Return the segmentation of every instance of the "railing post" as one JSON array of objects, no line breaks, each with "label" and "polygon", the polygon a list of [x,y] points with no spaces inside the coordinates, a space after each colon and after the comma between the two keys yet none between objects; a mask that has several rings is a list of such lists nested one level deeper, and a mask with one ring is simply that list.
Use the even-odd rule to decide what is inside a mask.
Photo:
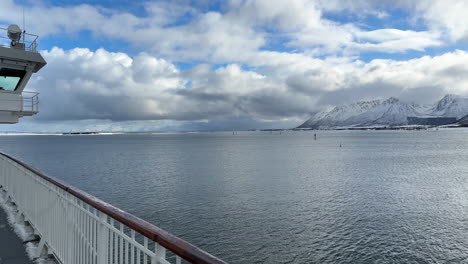
[{"label": "railing post", "polygon": [[109,261],[107,260],[108,242],[108,235],[107,228],[105,224],[107,221],[107,216],[105,213],[98,211],[99,220],[98,231],[98,235],[97,240],[98,238],[97,253],[97,263],[100,264],[105,264]]},{"label": "railing post", "polygon": [[163,263],[159,261],[161,260],[165,260],[166,258],[166,248],[163,247],[157,243],[155,243],[155,258],[152,262],[152,264]]},{"label": "railing post", "polygon": [[65,199],[65,210],[66,210],[65,214],[67,218],[67,223],[66,232],[67,234],[66,239],[68,250],[68,263],[74,263],[74,256],[75,246],[74,244],[75,242],[73,238],[74,231],[73,230],[73,226],[74,220],[72,214],[73,206],[72,208],[73,197],[69,193],[65,193],[64,195]]}]

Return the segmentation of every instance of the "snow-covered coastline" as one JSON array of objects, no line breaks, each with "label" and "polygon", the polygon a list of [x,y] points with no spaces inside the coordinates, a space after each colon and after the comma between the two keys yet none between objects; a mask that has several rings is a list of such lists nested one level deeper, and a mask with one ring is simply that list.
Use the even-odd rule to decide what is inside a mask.
[{"label": "snow-covered coastline", "polygon": [[40,135],[45,135],[43,136],[52,135],[61,135],[61,133],[30,133],[12,132],[0,132],[0,136],[30,136],[35,135],[33,136]]},{"label": "snow-covered coastline", "polygon": [[0,136],[60,136],[64,135],[68,136],[83,135],[113,135],[126,134],[123,132],[75,132],[55,133],[46,133],[22,132],[0,132]]}]

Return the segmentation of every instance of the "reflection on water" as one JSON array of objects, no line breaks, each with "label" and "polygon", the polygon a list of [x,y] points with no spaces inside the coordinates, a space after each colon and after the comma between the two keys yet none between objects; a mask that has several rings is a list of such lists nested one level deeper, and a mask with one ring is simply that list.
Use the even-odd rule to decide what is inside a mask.
[{"label": "reflection on water", "polygon": [[57,136],[0,136],[0,149],[16,156],[52,176],[60,178],[169,231],[232,263],[468,263],[468,130],[440,130],[431,132],[425,131],[319,131],[317,140],[312,139],[314,132],[288,132],[278,133],[260,132],[218,133]]}]

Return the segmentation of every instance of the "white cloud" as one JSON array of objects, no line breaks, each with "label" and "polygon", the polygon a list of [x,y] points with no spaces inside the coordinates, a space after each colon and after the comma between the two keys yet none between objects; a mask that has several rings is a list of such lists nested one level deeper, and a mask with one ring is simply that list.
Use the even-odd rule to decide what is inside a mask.
[{"label": "white cloud", "polygon": [[468,16],[466,15],[468,12],[468,2],[464,0],[436,0],[432,1],[426,0],[421,0],[414,3],[415,7],[416,15],[426,23],[431,29],[445,33],[451,41],[455,42],[461,40],[468,41]]},{"label": "white cloud", "polygon": [[350,44],[348,48],[351,52],[356,51],[375,51],[380,52],[395,53],[410,50],[424,51],[427,47],[434,47],[443,46],[444,44],[439,38],[439,34],[435,32],[430,32],[424,31],[418,32],[410,30],[384,29],[377,29],[379,30],[367,31],[360,31],[354,32],[358,42]]},{"label": "white cloud", "polygon": [[[302,108],[310,104],[310,101],[288,95],[286,86],[256,72],[243,70],[235,63],[213,70],[207,65],[201,65],[183,73],[170,62],[142,53],[133,58],[123,53],[114,53],[101,49],[94,52],[87,49],[74,49],[67,51],[55,47],[50,51],[44,51],[43,54],[49,65],[36,75],[30,83],[30,88],[41,93],[41,114],[37,117],[44,120],[97,119],[126,120],[195,120],[225,118],[236,116],[248,116],[260,120],[279,119],[292,116],[291,112],[301,114]],[[273,100],[278,104],[272,105],[265,98]],[[302,106],[297,105],[303,100]]]},{"label": "white cloud", "polygon": [[437,35],[426,32],[417,32],[410,30],[386,29],[380,29],[371,31],[363,32],[356,32],[356,37],[359,39],[366,40],[374,42],[378,42],[396,40],[408,38],[413,38],[415,37],[432,39],[438,37]]}]

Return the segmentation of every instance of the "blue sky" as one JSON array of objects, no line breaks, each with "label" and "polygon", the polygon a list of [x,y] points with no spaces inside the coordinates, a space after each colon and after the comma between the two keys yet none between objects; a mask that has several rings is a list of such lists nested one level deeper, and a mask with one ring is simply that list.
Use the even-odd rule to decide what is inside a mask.
[{"label": "blue sky", "polygon": [[150,1],[61,1],[4,0],[0,8],[0,24],[22,24],[22,9],[26,17],[26,30],[40,35],[40,49],[49,64],[32,79],[28,88],[41,93],[41,114],[31,118],[24,118],[21,124],[0,129],[29,131],[93,129],[108,130],[143,130],[230,129],[242,123],[242,128],[293,127],[315,112],[335,104],[348,103],[355,100],[395,96],[405,100],[427,103],[447,93],[466,94],[466,46],[468,38],[468,3],[461,0],[410,1],[332,0],[237,0],[215,1],[202,0]]}]

